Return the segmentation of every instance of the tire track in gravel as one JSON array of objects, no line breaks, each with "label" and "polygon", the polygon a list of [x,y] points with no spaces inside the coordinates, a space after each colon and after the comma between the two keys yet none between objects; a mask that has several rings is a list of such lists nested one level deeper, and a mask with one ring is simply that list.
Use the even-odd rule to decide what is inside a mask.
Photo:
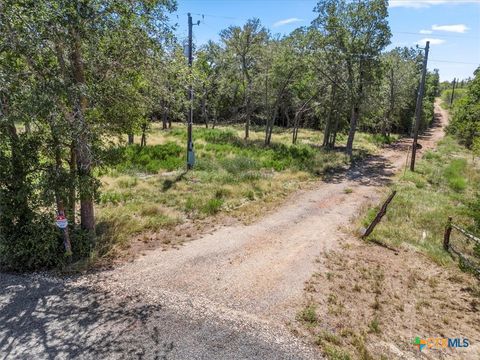
[{"label": "tire track in gravel", "polygon": [[[403,139],[345,172],[326,179],[314,190],[300,191],[290,197],[283,206],[253,224],[227,226],[199,239],[185,244],[177,250],[163,251],[155,250],[131,263],[125,264],[113,270],[55,282],[42,278],[23,277],[0,274],[1,286],[0,295],[0,354],[6,358],[60,358],[70,358],[69,347],[78,349],[74,357],[87,358],[242,359],[321,359],[319,352],[293,335],[286,324],[294,319],[303,295],[304,284],[315,270],[315,261],[322,252],[334,248],[343,235],[342,230],[367,202],[378,201],[379,189],[391,181],[393,175],[403,167],[411,140]],[[436,142],[443,137],[443,128],[449,120],[437,101],[435,105],[436,123],[419,141],[425,150],[434,147]],[[53,311],[58,315],[51,318],[39,316]],[[73,342],[75,337],[82,339],[81,343]],[[81,317],[86,312],[91,316]]]}]

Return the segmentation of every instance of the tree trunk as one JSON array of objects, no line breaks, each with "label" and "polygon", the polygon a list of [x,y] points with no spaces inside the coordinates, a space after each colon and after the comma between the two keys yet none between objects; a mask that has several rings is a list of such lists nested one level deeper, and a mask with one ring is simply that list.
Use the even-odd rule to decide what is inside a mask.
[{"label": "tree trunk", "polygon": [[286,127],[289,128],[290,128],[291,124],[291,120],[289,115],[288,113],[288,109],[286,109],[285,112],[285,116],[287,120],[287,122]]},{"label": "tree trunk", "polygon": [[328,115],[326,124],[325,129],[324,137],[322,146],[328,148],[329,148],[331,144],[330,143],[332,124],[332,120],[335,103],[336,89],[336,88],[335,84],[332,84],[332,88],[330,102],[330,107]]},{"label": "tree trunk", "polygon": [[247,139],[249,138],[250,122],[250,106],[248,98],[246,101],[246,114],[245,131],[245,139]]},{"label": "tree trunk", "polygon": [[359,115],[359,109],[358,105],[355,104],[352,109],[352,111],[350,121],[350,126],[346,150],[348,156],[352,158],[353,152],[353,143],[358,121]]},{"label": "tree trunk", "polygon": [[294,120],[292,140],[292,143],[295,144],[297,143],[298,132],[300,120],[302,115],[302,112],[296,112],[295,115]]},{"label": "tree trunk", "polygon": [[[66,217],[64,206],[64,202],[62,198],[61,184],[67,180],[60,178],[62,170],[62,162],[61,149],[59,141],[56,135],[56,131],[53,125],[51,127],[53,143],[55,155],[55,196],[57,207],[57,215]],[[60,230],[62,234],[63,241],[66,254],[69,255],[72,253],[70,240],[68,226],[65,228]]]},{"label": "tree trunk", "polygon": [[201,102],[201,106],[202,118],[207,129],[208,127],[208,116],[206,106],[206,102],[207,92],[204,84],[203,87],[203,93]]},{"label": "tree trunk", "polygon": [[128,144],[130,145],[134,144],[134,135],[133,133],[129,133],[128,136]]},{"label": "tree trunk", "polygon": [[69,189],[68,212],[70,216],[72,226],[74,226],[76,222],[76,196],[75,179],[77,175],[76,172],[76,164],[75,141],[72,141],[70,147],[70,159],[69,163],[70,171],[70,179],[71,183]]},{"label": "tree trunk", "polygon": [[251,117],[250,110],[250,102],[251,82],[250,78],[247,71],[246,73],[245,71],[245,75],[247,79],[247,84],[245,96],[245,107],[246,113],[245,134],[245,139],[249,139],[250,119],[250,115]]},{"label": "tree trunk", "polygon": [[217,123],[217,115],[215,107],[213,110],[213,120],[212,129],[214,129]]},{"label": "tree trunk", "polygon": [[330,149],[334,149],[335,147],[337,132],[338,132],[339,120],[337,117],[334,124],[333,131],[331,132],[331,136],[328,147]]},{"label": "tree trunk", "polygon": [[26,135],[27,134],[31,134],[31,127],[30,122],[26,121],[24,125]]},{"label": "tree trunk", "polygon": [[88,126],[84,117],[88,106],[88,100],[84,92],[86,85],[86,81],[83,62],[80,37],[75,28],[69,29],[73,39],[73,46],[71,54],[73,75],[74,82],[80,90],[77,94],[76,98],[75,121],[76,149],[77,171],[80,183],[80,205],[81,227],[89,232],[94,233],[95,229],[95,221],[93,195],[91,185],[92,176],[91,174],[92,162],[91,145],[89,139],[89,131]]},{"label": "tree trunk", "polygon": [[148,123],[146,122],[142,124],[142,130],[141,141],[140,146],[142,147],[146,146],[146,133],[148,125]]},{"label": "tree trunk", "polygon": [[[73,138],[70,143],[69,152],[70,150],[69,169],[69,179],[67,212],[70,218],[70,224],[73,228],[76,223],[76,179],[77,175],[76,168],[77,163],[76,152],[76,143],[73,135]],[[64,83],[67,87],[71,82],[71,78],[67,73],[66,64],[64,58],[64,43],[55,42],[55,51]],[[65,118],[71,127],[75,127],[75,119],[74,114],[65,107],[63,107],[63,111]],[[63,201],[60,208],[59,204],[59,200],[57,197],[57,210],[63,209]],[[69,92],[68,100],[71,100],[71,93]],[[68,245],[70,242],[68,238]],[[57,161],[57,166],[59,165]]]},{"label": "tree trunk", "polygon": [[267,122],[266,130],[265,145],[270,145],[273,128],[276,118],[278,114],[278,105],[276,104],[274,108],[274,112],[272,117],[270,121],[269,119]]},{"label": "tree trunk", "polygon": [[163,130],[167,129],[168,121],[168,110],[166,106],[163,107],[162,120],[162,128]]}]

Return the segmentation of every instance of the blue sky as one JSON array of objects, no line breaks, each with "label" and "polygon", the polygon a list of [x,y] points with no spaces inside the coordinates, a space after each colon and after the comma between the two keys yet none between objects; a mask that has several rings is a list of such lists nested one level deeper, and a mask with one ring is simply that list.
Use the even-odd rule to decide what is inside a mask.
[{"label": "blue sky", "polygon": [[[441,80],[451,80],[455,77],[460,78],[469,78],[480,63],[480,0],[390,0],[389,20],[393,35],[390,47],[399,46],[413,46],[417,43],[424,45],[426,38],[431,40],[429,69],[439,68]],[[181,40],[187,36],[187,12],[192,13],[194,21],[201,20],[200,26],[194,26],[194,40],[199,46],[211,39],[217,41],[221,30],[231,25],[242,25],[248,18],[257,17],[274,34],[287,34],[297,27],[310,25],[316,14],[312,11],[318,1],[312,0],[178,0],[178,11],[171,16],[172,22],[178,23],[177,34]]]}]

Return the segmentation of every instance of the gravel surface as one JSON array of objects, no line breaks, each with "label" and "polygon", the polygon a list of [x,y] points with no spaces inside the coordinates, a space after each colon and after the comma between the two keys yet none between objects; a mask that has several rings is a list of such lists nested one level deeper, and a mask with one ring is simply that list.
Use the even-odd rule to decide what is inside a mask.
[{"label": "gravel surface", "polygon": [[[290,197],[286,204],[253,224],[223,227],[211,234],[186,244],[177,250],[155,250],[133,262],[105,272],[66,279],[57,279],[42,275],[21,276],[0,274],[0,358],[11,359],[225,359],[322,359],[318,349],[304,343],[290,332],[288,323],[294,321],[302,300],[304,284],[316,270],[315,261],[323,251],[333,249],[343,235],[342,230],[366,203],[378,199],[380,187],[391,181],[391,176],[404,165],[410,141],[404,139],[348,171],[328,178],[314,190],[298,192]],[[419,140],[425,151],[444,135],[440,125]]]}]

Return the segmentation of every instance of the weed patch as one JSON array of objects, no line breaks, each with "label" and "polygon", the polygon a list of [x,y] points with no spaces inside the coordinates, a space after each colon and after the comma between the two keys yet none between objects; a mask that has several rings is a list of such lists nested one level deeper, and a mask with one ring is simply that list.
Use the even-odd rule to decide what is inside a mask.
[{"label": "weed patch", "polygon": [[[389,245],[400,246],[408,243],[426,254],[438,264],[448,264],[452,262],[450,256],[443,249],[443,234],[445,225],[449,216],[453,217],[455,222],[468,229],[475,230],[476,216],[480,219],[480,213],[476,208],[474,200],[478,190],[476,184],[480,183],[480,169],[471,162],[472,157],[469,151],[459,145],[450,136],[439,142],[437,150],[428,152],[418,163],[416,172],[407,171],[393,186],[397,191],[397,196],[391,204],[386,216],[374,231],[374,237]],[[377,209],[369,209],[362,220],[362,225],[369,224]]]}]

